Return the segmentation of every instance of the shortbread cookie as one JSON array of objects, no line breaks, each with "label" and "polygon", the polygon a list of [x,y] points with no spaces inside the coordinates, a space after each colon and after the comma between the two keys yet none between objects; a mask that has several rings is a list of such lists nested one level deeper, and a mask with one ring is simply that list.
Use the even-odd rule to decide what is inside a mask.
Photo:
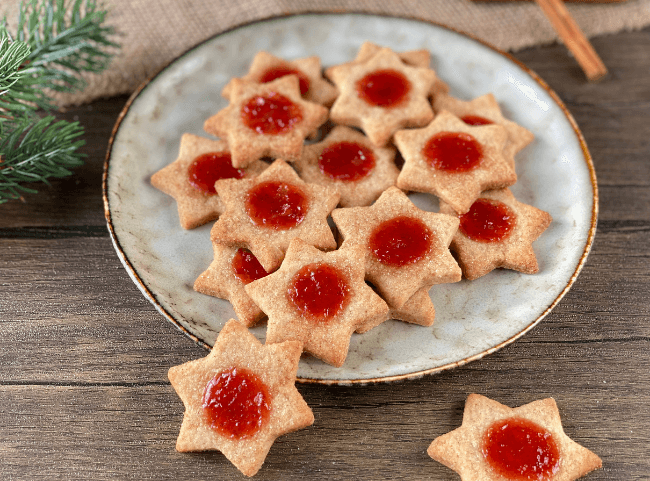
[{"label": "shortbread cookie", "polygon": [[443,283],[456,282],[461,279],[461,270],[449,251],[449,244],[458,227],[459,222],[457,217],[448,215],[424,211],[416,207],[402,191],[395,187],[389,187],[372,206],[334,209],[332,217],[343,239],[340,249],[361,247],[365,250],[366,270],[366,279],[374,285],[391,309],[399,309],[421,288]]},{"label": "shortbread cookie", "polygon": [[466,403],[461,427],[435,439],[427,450],[429,456],[458,473],[462,481],[497,481],[510,480],[521,481],[532,480],[573,481],[602,466],[601,459],[595,454],[572,440],[564,433],[558,408],[553,398],[542,399],[516,408],[510,408],[481,395],[470,394]]},{"label": "shortbread cookie", "polygon": [[340,368],[346,358],[352,333],[363,324],[377,325],[386,319],[388,306],[364,281],[365,267],[362,261],[363,254],[361,249],[338,250],[325,253],[299,239],[294,239],[290,244],[281,267],[275,272],[246,286],[246,291],[268,316],[266,344],[294,340],[303,342],[303,349],[329,364]]},{"label": "shortbread cookie", "polygon": [[[499,267],[531,274],[538,272],[539,268],[532,244],[546,229],[552,221],[551,215],[534,207],[517,201],[508,188],[485,192],[473,203],[468,212],[459,216],[460,226],[451,243],[451,250],[454,252],[465,277],[472,280],[482,276]],[[448,204],[440,202],[440,212],[454,215],[454,209]]]},{"label": "shortbread cookie", "polygon": [[[410,51],[398,52],[399,57],[405,64],[417,67],[430,68],[431,64],[431,53],[425,49],[420,49]],[[368,60],[382,48],[382,47],[373,43],[366,41],[360,47],[354,62],[361,63]],[[437,95],[445,94],[449,92],[449,87],[446,83],[436,76],[431,88],[429,95],[435,99]]]},{"label": "shortbread cookie", "polygon": [[362,206],[369,205],[377,199],[385,189],[395,184],[399,171],[394,162],[396,151],[393,147],[376,147],[367,137],[355,130],[344,126],[336,126],[322,142],[305,146],[300,160],[293,164],[302,178],[307,182],[333,187],[341,193],[340,204],[343,207]]},{"label": "shortbread cookie", "polygon": [[291,167],[279,158],[260,175],[253,179],[228,179],[217,182],[216,187],[225,205],[225,211],[213,226],[211,232],[211,240],[215,243],[222,243],[230,246],[247,247],[259,261],[267,272],[271,272],[279,267],[290,241],[297,237],[321,249],[330,250],[336,248],[336,242],[326,219],[338,203],[340,195],[335,189],[304,182]]},{"label": "shortbread cookie", "polygon": [[[289,61],[282,59],[264,51],[259,51],[252,60],[248,73],[240,79],[248,82],[267,83],[281,77],[292,75],[298,75],[301,96],[306,100],[328,106],[332,104],[338,95],[337,89],[322,77],[321,61],[319,57],[315,56]],[[232,88],[232,80],[224,88],[220,94],[229,101]]]},{"label": "shortbread cookie", "polygon": [[515,155],[534,140],[534,134],[524,127],[504,117],[500,107],[493,94],[489,93],[469,101],[464,101],[448,95],[441,95],[434,97],[433,106],[436,114],[445,110],[455,115],[469,125],[484,125],[495,124],[502,125],[506,130],[508,138],[503,150],[504,156],[514,168]]},{"label": "shortbread cookie", "polygon": [[326,121],[328,114],[327,108],[321,105],[303,100],[300,95],[298,78],[294,75],[289,75],[264,84],[233,79],[231,83],[230,96],[230,104],[204,122],[204,130],[209,133],[226,139],[231,150],[232,162],[235,167],[244,167],[254,161],[266,156],[283,159],[290,162],[300,158],[304,141],[307,135],[313,132]]},{"label": "shortbread cookie", "polygon": [[[432,326],[435,320],[435,308],[429,294],[429,288],[424,287],[415,292],[404,304],[401,308],[390,309],[387,315],[387,319],[393,319],[423,326]],[[356,333],[364,333],[380,324],[384,321],[380,321],[374,323],[370,322],[358,327]]]},{"label": "shortbread cookie", "polygon": [[245,285],[269,274],[250,251],[243,247],[233,247],[218,243],[213,243],[214,258],[210,266],[195,280],[194,289],[198,292],[230,301],[239,321],[246,326],[249,327],[255,324],[264,317],[264,313],[247,294],[244,289]]},{"label": "shortbread cookie", "polygon": [[245,475],[252,476],[260,469],[270,448],[277,437],[313,424],[314,418],[311,410],[295,387],[296,374],[302,349],[299,342],[293,341],[263,346],[243,325],[231,319],[223,327],[210,354],[204,358],[173,367],[169,371],[168,376],[174,388],[186,407],[176,446],[179,452],[219,450]]},{"label": "shortbread cookie", "polygon": [[385,146],[397,130],[409,127],[420,127],[429,123],[433,117],[432,108],[427,99],[428,94],[436,78],[435,72],[431,69],[408,66],[404,64],[396,53],[387,48],[382,48],[366,62],[343,64],[330,68],[326,72],[339,90],[339,96],[331,108],[330,119],[339,124],[360,127],[376,146]]},{"label": "shortbread cookie", "polygon": [[465,213],[483,190],[506,187],[515,183],[517,178],[514,169],[503,156],[503,148],[507,139],[507,132],[502,125],[469,126],[451,113],[444,111],[437,115],[434,121],[424,129],[406,130],[395,133],[395,142],[405,161],[397,181],[397,186],[402,189],[433,194],[452,206],[457,213]]},{"label": "shortbread cookie", "polygon": [[266,168],[267,164],[257,160],[244,169],[237,169],[232,166],[230,153],[226,142],[221,140],[213,140],[190,134],[182,134],[178,157],[171,163],[151,176],[151,182],[154,187],[171,196],[176,200],[180,224],[185,229],[191,229],[217,219],[224,209],[223,203],[214,189],[214,183],[218,180],[224,178],[237,178],[252,177],[258,174]]}]

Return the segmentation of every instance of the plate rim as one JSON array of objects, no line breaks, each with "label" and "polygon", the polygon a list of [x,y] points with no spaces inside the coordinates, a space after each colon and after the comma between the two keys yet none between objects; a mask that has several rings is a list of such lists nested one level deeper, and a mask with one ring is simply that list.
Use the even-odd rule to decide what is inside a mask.
[{"label": "plate rim", "polygon": [[491,354],[512,343],[527,333],[544,319],[566,294],[575,282],[587,259],[595,238],[599,208],[599,195],[595,167],[584,137],[571,113],[557,94],[538,74],[510,54],[471,34],[444,24],[414,16],[364,12],[355,10],[330,12],[305,10],[283,14],[273,15],[237,24],[218,32],[189,48],[168,62],[156,72],[143,81],[131,95],[120,112],[114,125],[109,139],[103,166],[102,183],[102,194],[105,218],[110,237],[119,259],[132,280],[143,294],[164,317],[198,345],[208,350],[213,349],[209,344],[191,332],[172,316],[162,305],[140,277],[135,268],[124,252],[114,228],[110,208],[108,186],[108,175],[113,145],[120,127],[134,102],[157,77],[161,75],[171,66],[186,55],[219,37],[233,31],[253,25],[285,18],[312,15],[353,15],[415,21],[441,28],[466,37],[501,55],[519,67],[535,81],[552,99],[564,114],[579,142],[588,171],[593,194],[590,225],[584,249],[574,270],[566,285],[552,302],[546,307],[542,313],[519,332],[496,345],[481,352],[457,361],[432,368],[397,375],[369,378],[343,380],[335,379],[297,378],[296,382],[307,384],[338,385],[369,384],[415,379],[453,369]]}]

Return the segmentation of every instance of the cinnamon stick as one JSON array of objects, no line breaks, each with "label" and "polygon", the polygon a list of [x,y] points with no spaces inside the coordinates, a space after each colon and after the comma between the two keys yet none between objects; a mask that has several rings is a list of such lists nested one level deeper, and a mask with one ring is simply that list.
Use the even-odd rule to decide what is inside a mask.
[{"label": "cinnamon stick", "polygon": [[589,81],[596,81],[602,78],[607,72],[606,67],[594,49],[569,13],[562,0],[535,0],[541,8],[566,46],[573,54],[586,75]]}]

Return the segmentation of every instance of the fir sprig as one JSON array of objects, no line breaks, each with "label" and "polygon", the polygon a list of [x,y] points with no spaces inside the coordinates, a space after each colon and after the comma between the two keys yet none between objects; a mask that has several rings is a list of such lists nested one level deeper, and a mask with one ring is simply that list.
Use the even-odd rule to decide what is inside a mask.
[{"label": "fir sprig", "polygon": [[45,181],[49,178],[71,175],[70,169],[82,164],[84,155],[77,151],[85,142],[79,138],[84,130],[77,122],[55,121],[54,117],[38,118],[37,109],[46,112],[56,109],[51,92],[73,92],[86,86],[81,72],[99,72],[106,68],[112,57],[111,48],[118,46],[108,38],[115,32],[103,24],[107,12],[100,9],[94,0],[75,0],[73,4],[62,0],[31,0],[25,4],[21,4],[17,29],[14,36],[9,34],[5,20],[0,26],[0,203],[20,196],[20,192],[34,192],[34,189],[23,186],[22,182]]}]

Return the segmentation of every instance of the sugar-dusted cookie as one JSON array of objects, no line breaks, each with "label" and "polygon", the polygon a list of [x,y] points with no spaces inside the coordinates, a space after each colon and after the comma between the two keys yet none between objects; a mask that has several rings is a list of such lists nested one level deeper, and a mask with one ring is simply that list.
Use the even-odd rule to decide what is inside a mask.
[{"label": "sugar-dusted cookie", "polygon": [[268,274],[250,251],[243,247],[233,247],[218,243],[213,243],[214,258],[211,264],[196,280],[194,284],[194,290],[201,293],[229,300],[240,322],[249,328],[264,317],[264,313],[253,301],[244,290],[245,285]]},{"label": "sugar-dusted cookie", "polygon": [[458,473],[462,481],[502,481],[506,480],[523,481],[527,480],[572,481],[602,466],[601,458],[569,438],[564,432],[557,406],[553,398],[542,399],[516,408],[510,408],[481,395],[470,394],[466,402],[462,423],[460,427],[435,439],[427,450],[429,456]]},{"label": "sugar-dusted cookie", "polygon": [[[431,53],[425,49],[420,49],[410,51],[398,52],[399,57],[405,64],[417,67],[429,68],[431,64]],[[360,47],[354,62],[360,63],[368,60],[382,48],[382,47],[366,40]],[[438,95],[445,94],[449,91],[449,87],[446,83],[436,76],[436,78],[429,93],[434,98]]]},{"label": "sugar-dusted cookie", "polygon": [[237,169],[232,166],[230,153],[226,142],[221,140],[213,140],[190,134],[182,134],[178,157],[174,161],[152,175],[150,181],[153,186],[176,199],[180,224],[185,229],[191,229],[217,219],[224,209],[222,201],[216,193],[214,186],[216,180],[224,178],[237,178],[252,177],[264,170],[268,166],[264,162],[258,161],[252,163],[244,169]]},{"label": "sugar-dusted cookie", "polygon": [[231,84],[229,105],[205,121],[204,130],[209,133],[226,139],[231,150],[232,162],[235,167],[243,167],[262,157],[267,156],[293,161],[300,157],[305,138],[326,121],[328,114],[327,108],[321,105],[303,100],[300,95],[298,76],[289,75],[264,84],[233,79]]},{"label": "sugar-dusted cookie", "polygon": [[327,363],[337,367],[343,365],[347,355],[351,336],[358,326],[365,324],[377,325],[386,319],[388,305],[364,282],[365,268],[361,249],[337,250],[325,253],[299,239],[294,239],[290,244],[281,267],[275,272],[246,286],[246,291],[268,316],[266,344],[294,340],[303,342],[303,349]]},{"label": "sugar-dusted cookie", "polygon": [[[468,212],[459,216],[460,226],[451,243],[451,249],[455,254],[465,277],[471,280],[478,278],[499,267],[511,269],[529,274],[538,273],[538,265],[532,244],[546,229],[552,221],[551,215],[534,207],[517,201],[508,188],[485,192],[473,203]],[[440,202],[440,212],[454,215],[454,209],[448,204]]]},{"label": "sugar-dusted cookie", "polygon": [[403,63],[397,54],[388,48],[382,48],[366,62],[341,64],[328,69],[326,73],[339,89],[339,96],[331,108],[330,119],[339,124],[360,127],[375,145],[384,146],[389,142],[394,132],[402,128],[423,126],[430,122],[433,117],[433,112],[427,96],[436,78],[435,73],[432,69],[409,66]]},{"label": "sugar-dusted cookie", "polygon": [[385,189],[395,184],[399,171],[394,162],[396,151],[393,147],[376,147],[367,137],[355,130],[344,126],[336,126],[322,142],[304,146],[302,157],[293,164],[302,178],[307,182],[333,187],[341,194],[340,205],[345,207],[371,205]]},{"label": "sugar-dusted cookie", "polygon": [[402,189],[433,194],[452,206],[459,213],[465,213],[483,190],[506,187],[515,183],[517,178],[514,169],[503,156],[503,148],[507,139],[507,133],[502,125],[469,126],[451,113],[443,111],[426,128],[400,131],[395,134],[395,142],[405,161],[397,181],[397,186]]},{"label": "sugar-dusted cookie", "polygon": [[219,450],[245,475],[252,476],[260,469],[270,448],[277,437],[313,424],[314,418],[312,412],[295,387],[296,374],[302,348],[299,342],[293,341],[263,346],[243,325],[231,319],[223,327],[210,354],[204,358],[170,368],[168,375],[172,385],[183,402],[185,411],[175,449],[181,452]]},{"label": "sugar-dusted cookie", "polygon": [[361,247],[365,250],[366,270],[366,277],[386,301],[391,309],[399,309],[421,288],[443,283],[460,281],[461,270],[449,251],[449,244],[458,227],[458,218],[454,216],[424,211],[416,207],[402,191],[395,187],[389,187],[371,207],[338,208],[332,212],[332,217],[343,239],[340,249]]},{"label": "sugar-dusted cookie", "polygon": [[212,243],[222,243],[230,246],[247,247],[259,261],[268,273],[278,268],[291,240],[298,237],[321,249],[336,249],[336,242],[326,219],[339,201],[339,193],[332,188],[305,183],[291,167],[279,158],[260,175],[253,179],[226,179],[216,183],[217,190],[225,205],[225,211],[213,226],[211,232]]},{"label": "sugar-dusted cookie", "polygon": [[[264,51],[260,51],[255,56],[252,61],[247,74],[240,79],[248,82],[267,83],[281,77],[292,75],[298,75],[301,96],[306,100],[328,106],[332,104],[338,95],[337,89],[323,78],[320,58],[315,56],[287,61]],[[230,99],[232,80],[224,88],[221,93],[224,98]]]},{"label": "sugar-dusted cookie", "polygon": [[505,128],[508,135],[508,139],[504,147],[504,157],[514,166],[515,155],[534,140],[534,134],[524,127],[504,117],[500,107],[493,94],[489,93],[469,101],[464,101],[448,95],[441,95],[434,97],[433,103],[434,111],[438,113],[445,110],[455,115],[469,125],[488,125],[493,123],[501,125]]}]

